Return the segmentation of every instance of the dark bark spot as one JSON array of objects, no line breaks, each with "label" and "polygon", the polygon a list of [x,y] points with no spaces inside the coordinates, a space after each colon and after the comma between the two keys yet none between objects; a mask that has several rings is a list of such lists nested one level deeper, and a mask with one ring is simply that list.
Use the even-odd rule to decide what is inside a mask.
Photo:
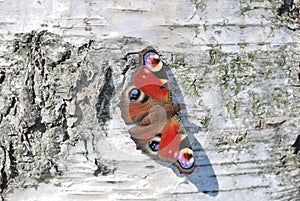
[{"label": "dark bark spot", "polygon": [[277,11],[279,16],[280,16],[284,13],[288,11],[292,6],[293,4],[293,0],[283,0],[283,4],[281,6]]},{"label": "dark bark spot", "polygon": [[291,146],[295,148],[294,153],[295,154],[297,154],[299,152],[300,148],[300,136],[299,134],[295,142],[295,143]]},{"label": "dark bark spot", "polygon": [[6,76],[5,77],[5,72],[4,71],[0,71],[0,83],[1,85],[4,81]]},{"label": "dark bark spot", "polygon": [[115,89],[112,77],[112,72],[111,68],[109,68],[106,70],[105,79],[105,83],[98,97],[98,101],[96,105],[97,116],[100,122],[102,123],[106,123],[110,118],[110,102],[115,92]]}]

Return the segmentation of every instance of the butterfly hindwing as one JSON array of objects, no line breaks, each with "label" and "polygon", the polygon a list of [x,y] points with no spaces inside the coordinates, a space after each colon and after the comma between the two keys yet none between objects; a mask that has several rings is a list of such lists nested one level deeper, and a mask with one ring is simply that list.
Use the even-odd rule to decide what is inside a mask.
[{"label": "butterfly hindwing", "polygon": [[180,120],[176,114],[173,118],[167,120],[163,130],[162,135],[159,146],[158,152],[159,156],[163,159],[168,160],[174,164],[178,168],[181,173],[191,173],[194,168],[194,157],[188,137],[184,129]]}]

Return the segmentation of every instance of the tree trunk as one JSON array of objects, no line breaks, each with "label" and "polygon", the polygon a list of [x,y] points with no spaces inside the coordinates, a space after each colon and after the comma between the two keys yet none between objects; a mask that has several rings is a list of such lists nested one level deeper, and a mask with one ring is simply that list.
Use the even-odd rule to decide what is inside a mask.
[{"label": "tree trunk", "polygon": [[[0,1],[0,25],[1,29],[0,58],[0,189],[1,200],[188,200],[299,200],[300,195],[299,172],[300,70],[299,58],[300,46],[299,1],[163,1],[57,1]],[[153,160],[136,149],[128,133],[129,127],[121,120],[120,110],[117,106],[122,92],[137,63],[135,55],[124,59],[125,53],[143,50],[148,45],[155,47],[171,70],[169,77],[176,100],[183,106],[180,116],[192,142],[196,158],[196,168],[193,174],[186,176],[180,175],[173,167]]]}]

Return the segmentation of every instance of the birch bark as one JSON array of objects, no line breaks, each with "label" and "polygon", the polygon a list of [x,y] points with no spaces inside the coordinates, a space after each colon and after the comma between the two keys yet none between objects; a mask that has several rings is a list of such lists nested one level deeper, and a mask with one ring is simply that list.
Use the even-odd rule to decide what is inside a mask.
[{"label": "birch bark", "polygon": [[[300,38],[299,25],[300,1],[262,1],[258,0],[202,1],[154,1],[98,1],[94,0],[80,1],[29,1],[0,1],[0,191],[2,200],[185,200],[299,200],[299,139],[300,94],[299,67]],[[137,151],[127,132],[128,128],[120,117],[120,110],[116,107],[126,80],[132,71],[134,59],[126,61],[122,58],[129,52],[141,50],[149,45],[154,46],[161,54],[163,60],[171,69],[172,88],[178,102],[185,106],[181,113],[184,124],[193,142],[197,163],[195,173],[185,178],[175,173],[171,167],[159,164]],[[122,71],[129,66],[128,72],[123,76]]]}]

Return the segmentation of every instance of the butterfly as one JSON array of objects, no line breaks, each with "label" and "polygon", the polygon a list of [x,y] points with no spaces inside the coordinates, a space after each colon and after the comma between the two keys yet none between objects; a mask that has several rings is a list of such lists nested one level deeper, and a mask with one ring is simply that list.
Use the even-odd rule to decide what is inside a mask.
[{"label": "butterfly", "polygon": [[121,99],[118,105],[121,111],[121,116],[126,124],[136,124],[133,128],[129,129],[131,139],[135,142],[137,149],[141,150],[153,158],[169,162],[178,168],[180,173],[192,173],[195,167],[195,163],[194,154],[182,123],[177,114],[180,110],[180,105],[172,103],[172,94],[170,85],[166,71],[167,66],[162,61],[157,51],[153,47],[148,47],[141,51],[132,53],[139,55],[139,65],[133,74],[132,79],[122,93]]}]

